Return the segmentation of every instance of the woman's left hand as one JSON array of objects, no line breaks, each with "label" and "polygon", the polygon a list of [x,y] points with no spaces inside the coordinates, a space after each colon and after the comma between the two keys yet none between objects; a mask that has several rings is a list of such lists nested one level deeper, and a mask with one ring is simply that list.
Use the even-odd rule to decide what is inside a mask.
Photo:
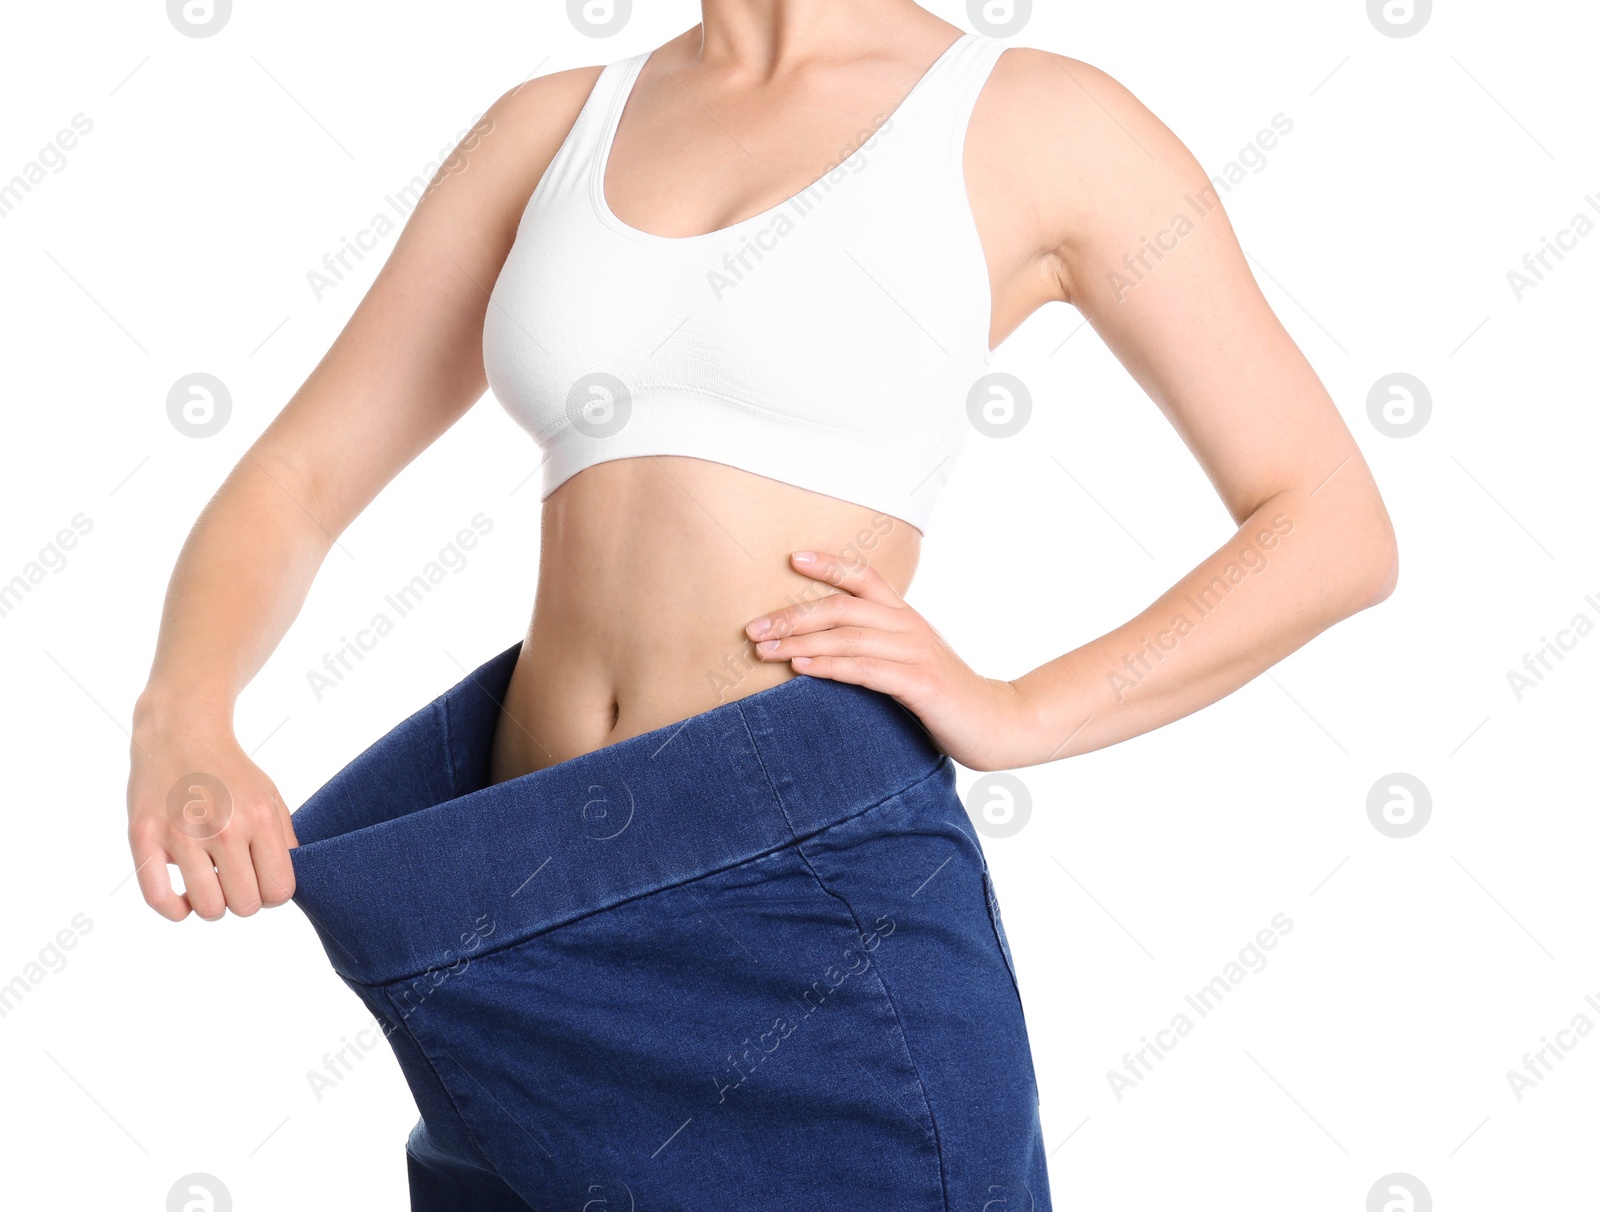
[{"label": "woman's left hand", "polygon": [[1014,683],[979,676],[955,654],[943,637],[867,563],[824,552],[794,552],[790,562],[796,571],[843,591],[775,611],[746,625],[746,635],[756,642],[757,656],[765,662],[790,661],[796,673],[860,685],[893,697],[920,719],[939,748],[968,769],[989,772],[1037,762],[1029,753],[1031,712]]}]

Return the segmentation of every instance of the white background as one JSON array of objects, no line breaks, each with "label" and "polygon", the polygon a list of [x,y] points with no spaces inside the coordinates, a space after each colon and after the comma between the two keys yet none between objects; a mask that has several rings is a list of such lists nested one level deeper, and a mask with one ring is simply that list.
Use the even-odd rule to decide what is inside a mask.
[{"label": "white background", "polygon": [[[1589,1034],[1519,1102],[1505,1075],[1600,997],[1594,938],[1595,684],[1600,637],[1589,636],[1519,702],[1506,673],[1581,612],[1599,623],[1592,360],[1600,232],[1518,301],[1505,275],[1600,193],[1593,55],[1600,24],[1592,4],[1442,3],[1415,37],[1381,36],[1361,2],[1085,5],[1048,2],[1013,40],[1088,60],[1125,82],[1216,173],[1280,113],[1295,125],[1225,202],[1268,298],[1329,386],[1375,471],[1401,536],[1400,588],[1208,711],[1113,749],[1021,772],[1033,813],[1020,834],[987,842],[1032,1033],[1056,1207],[1362,1210],[1381,1175],[1415,1175],[1441,1210],[1594,1206],[1600,1040]],[[17,975],[79,913],[93,928],[0,1022],[5,1206],[160,1209],[180,1174],[215,1174],[241,1209],[405,1207],[402,1143],[416,1113],[393,1057],[378,1049],[318,1101],[305,1075],[370,1020],[335,975],[298,909],[172,926],[142,905],[124,840],[128,714],[148,668],[165,581],[188,526],[235,460],[299,385],[354,308],[394,238],[318,302],[305,276],[508,88],[529,75],[635,55],[696,23],[690,0],[653,0],[608,40],[578,34],[559,3],[240,3],[217,36],[180,37],[157,1],[8,6],[0,72],[0,182],[82,112],[94,127],[0,224],[5,393],[0,581],[18,573],[78,513],[94,528],[0,625],[8,809],[0,984]],[[1049,306],[1006,343],[996,364],[1031,386],[1036,411],[1021,439],[972,438],[938,509],[911,599],[980,672],[1012,678],[1122,623],[1222,542],[1232,523],[1179,440],[1073,309]],[[237,733],[294,806],[392,724],[522,634],[538,559],[536,451],[487,396],[343,535],[285,643],[238,705]],[[472,558],[320,703],[305,675],[479,511],[495,524]],[[1294,929],[1145,1079],[1118,1099],[1106,1078],[1280,912]],[[216,437],[192,440],[167,421],[167,388],[197,369],[229,385],[234,414]],[[1389,838],[1367,818],[1368,790],[1393,771],[1414,775],[1432,793],[1432,817],[1415,837]],[[1420,434],[1394,439],[1367,419],[1368,389],[1395,370],[1427,384],[1434,411]],[[963,4],[928,6],[971,29]]]}]

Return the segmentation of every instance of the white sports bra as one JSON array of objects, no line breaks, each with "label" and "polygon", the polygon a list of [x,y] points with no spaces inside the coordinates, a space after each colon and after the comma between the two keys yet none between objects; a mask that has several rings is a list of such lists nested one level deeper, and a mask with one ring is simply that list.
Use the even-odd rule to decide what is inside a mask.
[{"label": "white sports bra", "polygon": [[541,500],[574,474],[604,461],[650,455],[682,455],[718,462],[887,513],[923,531],[969,427],[967,399],[992,359],[990,278],[962,172],[966,130],[978,96],[1006,43],[970,32],[953,42],[854,154],[793,198],[719,231],[687,237],[662,237],[633,228],[610,211],[601,185],[619,118],[649,52],[605,65],[571,130],[530,197],[488,306],[482,347],[488,382],[499,402],[545,452]]}]

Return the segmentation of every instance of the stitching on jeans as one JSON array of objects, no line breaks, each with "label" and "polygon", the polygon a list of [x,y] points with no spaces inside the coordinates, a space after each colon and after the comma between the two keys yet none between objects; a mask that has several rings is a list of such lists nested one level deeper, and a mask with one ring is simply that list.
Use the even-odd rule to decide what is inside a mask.
[{"label": "stitching on jeans", "polygon": [[[894,1019],[897,1033],[916,1080],[932,1130],[932,1140],[935,1150],[943,1204],[947,1211],[951,1206],[947,1182],[945,1155],[939,1135],[938,1123],[930,1102],[920,1069],[912,1053],[900,1011],[885,974],[879,965],[872,966]],[[860,917],[847,898],[829,887],[805,852],[801,841],[796,841],[793,848],[822,891],[839,902],[849,914],[860,938],[865,936]]]},{"label": "stitching on jeans", "polygon": [[803,834],[798,833],[789,815],[781,793],[762,759],[760,745],[751,730],[741,704],[736,699],[733,705],[739,708],[738,715],[750,740],[755,758],[763,773],[795,842],[806,840],[820,833],[853,820],[903,795],[940,774],[947,764],[953,764],[948,756],[941,753],[939,758],[927,772],[893,791],[866,805],[856,812]]},{"label": "stitching on jeans", "polygon": [[441,719],[444,736],[444,747],[450,782],[451,790],[455,791],[461,786],[456,764],[451,715],[448,700],[441,699],[438,704],[438,709]]},{"label": "stitching on jeans", "polygon": [[1021,1001],[1020,988],[1014,962],[1002,921],[997,893],[984,849],[969,818],[963,812],[959,821],[966,827],[962,829],[963,836],[972,849],[981,871],[982,894],[985,902],[985,907],[997,945],[1020,1007]]},{"label": "stitching on jeans", "polygon": [[[427,1067],[455,1113],[466,1137],[478,1154],[487,1173],[504,1183],[504,1178],[485,1152],[483,1146],[457,1101],[455,1095],[444,1081],[434,1060],[423,1046],[421,1041],[405,1021],[408,1016],[400,1015],[394,1030],[405,1032],[412,1045]],[[377,992],[382,996],[391,1009],[398,1014],[398,1009],[388,989],[376,988]]]},{"label": "stitching on jeans", "polygon": [[982,872],[983,890],[987,912],[995,938],[1019,1003],[1021,1003],[1020,990],[1013,960],[1001,920],[997,896],[991,875],[986,866]]},{"label": "stitching on jeans", "polygon": [[767,766],[762,757],[760,745],[751,729],[749,721],[742,706],[738,706],[735,700],[738,718],[745,731],[750,743],[751,750],[790,831],[791,837],[794,841],[799,841],[793,821],[789,815],[781,794]]},{"label": "stitching on jeans", "polygon": [[[943,1203],[946,1209],[950,1208],[944,1152],[939,1137],[938,1126],[920,1069],[911,1051],[899,1008],[881,967],[874,965],[873,969],[889,1006],[902,1047],[915,1076],[932,1132]],[[854,820],[876,807],[901,797],[908,791],[942,772],[944,764],[941,760],[930,772],[889,796],[884,797],[860,812],[802,837],[796,836],[792,848],[825,895],[837,900],[849,914],[859,937],[865,937],[860,918],[849,900],[827,886],[801,844],[830,829]],[[753,750],[792,834],[796,831],[780,793],[760,755],[760,746],[750,729],[748,720],[741,709],[739,715],[752,744]]]}]

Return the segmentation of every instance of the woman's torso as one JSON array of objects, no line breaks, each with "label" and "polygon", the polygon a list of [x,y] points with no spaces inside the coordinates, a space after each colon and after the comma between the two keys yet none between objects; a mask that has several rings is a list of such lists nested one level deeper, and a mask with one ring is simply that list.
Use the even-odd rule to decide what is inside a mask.
[{"label": "woman's torso", "polygon": [[[964,396],[989,363],[991,345],[1049,296],[1024,207],[1015,206],[993,161],[1001,140],[963,137],[999,51],[934,20],[894,67],[805,81],[746,116],[719,81],[695,76],[693,31],[654,53],[649,63],[608,67],[533,195],[490,306],[484,356],[497,397],[546,447],[539,578],[532,620],[503,706],[491,775],[498,782],[672,723],[796,676],[788,664],[759,661],[743,629],[754,616],[837,591],[791,569],[789,552],[808,548],[865,560],[902,594],[911,584],[931,503],[965,434]],[[946,183],[938,166],[948,144],[955,168]],[[937,412],[922,402],[941,392]]]}]

